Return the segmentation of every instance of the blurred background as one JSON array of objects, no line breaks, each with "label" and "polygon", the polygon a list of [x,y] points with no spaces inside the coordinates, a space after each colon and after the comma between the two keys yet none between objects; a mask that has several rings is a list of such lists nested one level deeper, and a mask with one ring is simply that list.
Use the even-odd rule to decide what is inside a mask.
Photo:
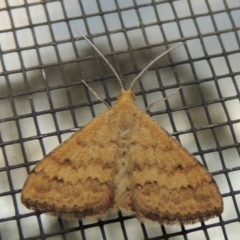
[{"label": "blurred background", "polygon": [[[47,239],[51,240],[70,239],[117,240],[160,239],[183,240],[189,239],[236,240],[240,238],[240,186],[239,182],[240,172],[239,144],[240,116],[239,94],[240,84],[240,0],[180,0],[172,1],[150,0],[47,0],[0,0],[0,201],[0,239]],[[122,212],[107,216],[99,221],[58,219],[44,214],[39,215],[25,208],[20,202],[20,191],[31,169],[48,153],[99,114],[107,110],[106,106],[101,102],[81,83],[81,79],[85,79],[98,95],[111,105],[115,104],[120,85],[114,75],[99,56],[79,34],[77,30],[83,32],[100,49],[123,79],[125,87],[129,87],[132,80],[150,61],[170,47],[185,42],[186,44],[177,48],[154,64],[150,68],[133,88],[138,106],[143,110],[152,103],[172,94],[178,87],[183,86],[181,90],[169,99],[150,109],[149,114],[210,170],[223,195],[224,211],[221,217],[212,219],[206,222],[183,226],[161,226],[156,223],[141,223],[134,217]]]}]

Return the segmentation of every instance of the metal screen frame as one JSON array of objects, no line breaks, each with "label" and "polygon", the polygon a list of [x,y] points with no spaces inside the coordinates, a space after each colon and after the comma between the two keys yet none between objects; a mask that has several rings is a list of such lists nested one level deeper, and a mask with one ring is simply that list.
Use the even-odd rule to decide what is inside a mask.
[{"label": "metal screen frame", "polygon": [[[205,0],[193,1],[188,0],[170,1],[133,0],[129,1],[119,0],[105,1],[57,0],[42,1],[32,0],[4,0],[0,6],[0,47],[0,112],[0,207],[0,239],[102,239],[106,240],[115,239],[152,239],[185,239],[229,239],[234,240],[240,238],[240,186],[236,183],[240,174],[240,139],[239,130],[240,116],[236,114],[239,108],[240,69],[235,61],[240,55],[240,1],[236,0],[209,1]],[[137,103],[143,109],[152,102],[168,95],[179,86],[184,86],[181,91],[163,104],[152,109],[149,114],[159,122],[207,167],[217,181],[224,200],[224,214],[218,218],[198,224],[182,226],[161,226],[157,224],[140,223],[133,217],[120,212],[100,221],[68,221],[51,217],[26,210],[20,203],[21,186],[27,175],[41,158],[80,127],[105,110],[104,105],[91,94],[87,88],[82,85],[81,78],[87,80],[95,91],[110,104],[114,104],[119,87],[117,81],[98,55],[87,45],[74,29],[76,26],[82,31],[100,48],[123,78],[126,86],[141,69],[160,52],[180,42],[187,42],[183,46],[152,66],[145,76],[155,76],[153,82],[142,78],[133,90],[137,97]],[[209,162],[208,156],[217,158]],[[157,29],[156,38],[152,32]],[[119,38],[124,39],[116,44]],[[8,201],[9,212],[6,207]],[[224,90],[224,85],[229,91]]]}]

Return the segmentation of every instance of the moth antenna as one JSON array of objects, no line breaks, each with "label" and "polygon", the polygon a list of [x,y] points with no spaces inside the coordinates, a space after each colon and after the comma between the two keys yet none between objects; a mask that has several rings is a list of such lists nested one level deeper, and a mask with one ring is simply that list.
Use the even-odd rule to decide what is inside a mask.
[{"label": "moth antenna", "polygon": [[168,99],[174,95],[184,87],[182,86],[177,89],[170,95],[158,101],[151,103],[145,110],[146,112],[150,110],[149,109],[153,107],[154,105],[158,105],[163,101],[167,100]]},{"label": "moth antenna", "polygon": [[129,90],[133,90],[132,89],[137,80],[146,72],[148,68],[152,65],[158,60],[165,55],[174,49],[180,46],[185,44],[186,43],[181,43],[179,44],[174,46],[169,49],[163,53],[158,56],[147,65],[134,79],[131,84]]},{"label": "moth antenna", "polygon": [[124,89],[124,87],[122,81],[120,77],[116,71],[111,64],[101,52],[82,32],[81,33],[78,29],[77,31],[91,46],[102,58],[104,60],[111,70],[116,77],[122,89]]},{"label": "moth antenna", "polygon": [[96,92],[84,81],[86,80],[81,79],[81,80],[84,84],[94,95],[97,99],[104,103],[107,107],[108,108],[110,109],[111,107],[104,99],[100,98]]}]

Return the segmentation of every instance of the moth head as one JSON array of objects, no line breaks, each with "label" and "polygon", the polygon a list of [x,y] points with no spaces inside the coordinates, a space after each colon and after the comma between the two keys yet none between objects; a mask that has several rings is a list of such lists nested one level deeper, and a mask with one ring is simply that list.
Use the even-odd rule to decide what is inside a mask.
[{"label": "moth head", "polygon": [[135,96],[132,92],[131,90],[122,90],[118,96],[118,98],[117,96],[118,102],[134,102],[135,100]]}]

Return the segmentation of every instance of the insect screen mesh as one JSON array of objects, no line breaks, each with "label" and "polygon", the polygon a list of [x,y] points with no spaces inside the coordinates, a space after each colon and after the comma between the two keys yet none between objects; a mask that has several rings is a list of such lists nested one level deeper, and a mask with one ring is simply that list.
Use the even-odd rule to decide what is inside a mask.
[{"label": "insect screen mesh", "polygon": [[[240,175],[239,141],[240,121],[239,91],[240,85],[240,0],[200,0],[196,1],[184,0],[175,1],[147,0],[90,0],[52,0],[48,1],[30,0],[1,0],[0,6],[0,172],[0,239],[102,239],[106,240],[165,239],[177,240],[186,239],[239,239]],[[25,208],[20,202],[20,192],[27,175],[40,159],[72,134],[77,129],[85,125],[94,117],[105,111],[106,107],[82,84],[80,79],[85,79],[96,92],[110,104],[114,104],[120,87],[113,74],[102,60],[80,36],[76,30],[80,30],[87,35],[109,60],[124,79],[124,83],[127,88],[134,76],[156,56],[168,48],[181,42],[187,42],[184,46],[178,48],[152,66],[133,89],[138,106],[143,109],[151,103],[169,95],[182,85],[181,91],[161,104],[151,108],[150,115],[169,132],[173,134],[178,140],[206,166],[213,175],[223,196],[224,204],[224,211],[220,218],[215,218],[206,222],[183,226],[162,226],[150,223],[141,224],[135,217],[121,212],[104,217],[99,221],[82,221],[58,219],[44,214],[39,215]]]}]

